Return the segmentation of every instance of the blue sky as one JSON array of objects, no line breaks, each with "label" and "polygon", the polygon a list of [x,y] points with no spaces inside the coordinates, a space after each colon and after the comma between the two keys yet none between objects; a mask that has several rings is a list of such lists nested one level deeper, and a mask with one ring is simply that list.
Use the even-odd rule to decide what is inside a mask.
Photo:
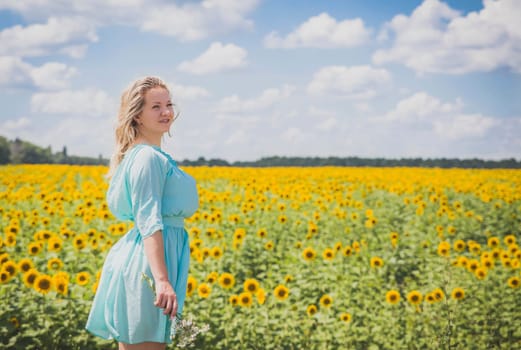
[{"label": "blue sky", "polygon": [[486,159],[521,158],[521,7],[517,0],[333,1],[218,0],[193,1],[143,0],[79,0],[75,1],[3,0],[0,6],[0,134],[11,139],[18,137],[57,151],[66,145],[70,154],[109,157],[114,144],[113,129],[121,91],[134,79],[146,75],[157,75],[167,81],[181,115],[172,128],[172,137],[164,137],[163,147],[177,159],[218,158],[229,160],[253,160],[272,155],[303,156],[418,157],[482,158]]}]

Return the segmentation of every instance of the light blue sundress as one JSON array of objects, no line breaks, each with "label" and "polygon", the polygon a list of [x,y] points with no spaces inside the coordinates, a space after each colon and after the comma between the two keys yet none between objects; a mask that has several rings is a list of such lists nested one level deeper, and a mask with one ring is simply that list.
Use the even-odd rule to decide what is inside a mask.
[{"label": "light blue sundress", "polygon": [[143,239],[157,231],[162,230],[166,263],[169,279],[176,293],[178,302],[178,314],[182,314],[186,293],[190,253],[188,236],[184,226],[184,218],[190,217],[198,209],[198,196],[195,180],[179,168],[174,160],[159,147],[145,144],[137,144],[128,151],[112,177],[107,194],[107,202],[111,211],[119,220],[134,220],[134,227],[116,242],[106,256],[96,294],[94,298],[86,326],[87,330],[100,337],[130,344],[145,342],[171,343],[172,322],[162,309],[154,305],[155,297],[152,290],[142,275],[144,273],[152,279],[152,274],[144,250]]}]

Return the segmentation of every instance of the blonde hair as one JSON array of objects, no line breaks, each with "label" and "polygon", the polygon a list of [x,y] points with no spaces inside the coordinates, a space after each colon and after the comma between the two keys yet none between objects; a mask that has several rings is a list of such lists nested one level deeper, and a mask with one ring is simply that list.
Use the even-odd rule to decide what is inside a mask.
[{"label": "blonde hair", "polygon": [[[151,89],[159,87],[164,89],[171,93],[164,81],[157,77],[145,77],[136,80],[125,89],[121,97],[121,101],[115,131],[115,138],[116,144],[115,151],[111,157],[108,177],[111,177],[117,167],[121,162],[125,154],[133,144],[138,136],[138,124],[137,119],[142,113],[145,102],[145,94]],[[174,113],[174,119],[176,118]]]}]

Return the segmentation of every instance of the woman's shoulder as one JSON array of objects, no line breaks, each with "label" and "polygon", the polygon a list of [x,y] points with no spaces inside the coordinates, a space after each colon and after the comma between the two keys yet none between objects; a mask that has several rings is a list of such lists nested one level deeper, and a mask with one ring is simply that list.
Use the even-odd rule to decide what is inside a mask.
[{"label": "woman's shoulder", "polygon": [[173,167],[176,167],[176,163],[170,155],[164,151],[159,147],[154,145],[144,144],[135,144],[129,151],[129,157],[130,167],[133,168],[147,167],[156,165],[161,167],[164,172],[170,173]]}]

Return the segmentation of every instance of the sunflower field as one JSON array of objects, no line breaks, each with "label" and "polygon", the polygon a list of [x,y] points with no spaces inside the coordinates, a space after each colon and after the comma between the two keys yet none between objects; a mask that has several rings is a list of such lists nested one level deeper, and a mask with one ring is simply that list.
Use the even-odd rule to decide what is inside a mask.
[{"label": "sunflower field", "polygon": [[[196,338],[193,348],[202,349],[521,349],[521,171],[405,168],[249,168],[187,167],[186,171],[197,179],[201,207],[185,224],[190,237],[191,262],[184,317],[210,329]],[[105,256],[112,245],[131,227],[132,223],[117,221],[109,211],[105,200],[107,168],[99,166],[20,165],[0,167],[0,349],[117,349],[117,343],[99,339],[83,330]],[[182,345],[174,341],[169,348]]]}]

